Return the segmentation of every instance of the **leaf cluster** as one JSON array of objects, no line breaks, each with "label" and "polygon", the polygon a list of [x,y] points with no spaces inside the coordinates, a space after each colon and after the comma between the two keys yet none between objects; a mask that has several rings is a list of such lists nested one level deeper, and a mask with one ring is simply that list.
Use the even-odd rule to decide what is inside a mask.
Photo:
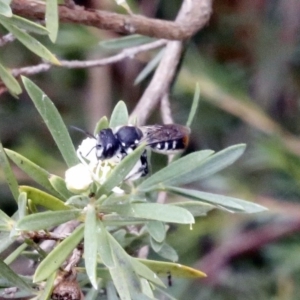
[{"label": "leaf cluster", "polygon": [[[167,223],[193,224],[196,216],[204,216],[209,211],[216,208],[224,209],[231,212],[256,213],[266,209],[262,206],[236,198],[207,193],[178,186],[198,181],[212,175],[233,163],[241,156],[245,149],[245,145],[236,145],[215,153],[210,150],[201,150],[177,159],[161,170],[134,185],[126,183],[125,178],[139,159],[144,149],[144,145],[139,146],[115,167],[102,185],[95,185],[93,192],[88,194],[83,193],[75,194],[68,190],[64,179],[50,173],[16,152],[3,148],[0,143],[0,163],[13,196],[18,205],[18,210],[12,218],[0,210],[0,222],[1,234],[0,253],[17,239],[22,238],[24,242],[0,264],[0,280],[2,288],[16,286],[20,295],[33,295],[38,299],[49,299],[53,291],[54,283],[61,276],[61,272],[77,274],[78,289],[85,291],[87,299],[97,299],[101,290],[107,291],[102,299],[155,299],[165,285],[159,277],[175,276],[188,278],[206,276],[203,272],[174,263],[178,258],[176,251],[165,240],[168,229]],[[23,78],[24,86],[52,135],[68,167],[78,164],[78,158],[67,129],[52,101],[29,79]],[[23,278],[12,271],[8,265],[22,254],[41,262],[31,277]],[[128,112],[124,102],[118,102],[109,121],[103,117],[96,126],[95,133],[108,126],[115,127],[128,124]],[[19,186],[11,169],[8,158],[33,179],[42,186],[43,190],[27,186]],[[151,201],[150,195],[155,195],[160,191],[182,196],[188,200],[179,202],[160,204]],[[137,251],[144,245],[151,247],[158,255],[174,262],[162,262],[138,259]],[[50,229],[69,221],[76,222],[78,226],[66,236],[54,237]],[[55,239],[57,243],[49,253],[45,252],[36,240],[37,236],[39,240]],[[74,265],[70,264],[70,256],[76,249],[81,253],[78,262]],[[199,97],[199,90],[194,99],[194,103],[188,123],[191,124]],[[121,195],[114,194],[113,189],[119,185],[126,191]],[[65,274],[60,284],[67,282]],[[67,272],[66,264],[72,265]],[[40,286],[40,290],[33,289],[36,285]]]}]

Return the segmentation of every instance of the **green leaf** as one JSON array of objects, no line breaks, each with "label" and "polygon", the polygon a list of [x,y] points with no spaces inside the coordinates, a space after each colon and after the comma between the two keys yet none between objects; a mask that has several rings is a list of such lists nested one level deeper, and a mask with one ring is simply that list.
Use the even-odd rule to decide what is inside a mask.
[{"label": "green leaf", "polygon": [[0,167],[1,167],[5,178],[11,191],[13,196],[16,201],[17,202],[19,195],[18,184],[16,179],[13,173],[10,165],[8,160],[1,142],[0,143]]},{"label": "green leaf", "polygon": [[26,216],[27,212],[27,194],[25,192],[21,192],[18,199],[18,218],[19,220]]},{"label": "green leaf", "polygon": [[22,244],[18,247],[11,253],[6,258],[4,261],[5,264],[10,265],[14,260],[18,258],[21,254],[28,246],[26,243],[24,243]]},{"label": "green leaf", "polygon": [[133,203],[129,204],[108,206],[101,207],[101,210],[108,212],[116,212],[121,216],[128,217],[141,218],[149,220],[154,220],[173,223],[187,224],[191,224],[195,222],[194,218],[190,212],[185,209],[171,205],[167,204],[151,203]]},{"label": "green leaf", "polygon": [[121,183],[126,177],[128,175],[135,165],[139,160],[145,148],[145,144],[144,146],[143,144],[138,147],[132,152],[123,159],[111,172],[106,180],[100,188],[98,193],[99,195],[110,192],[113,188]]},{"label": "green leaf", "polygon": [[109,127],[109,123],[107,117],[105,116],[103,116],[97,123],[95,127],[94,133],[95,137],[101,130]]},{"label": "green leaf", "polygon": [[[235,145],[227,148],[219,152],[208,158],[201,164],[192,169],[187,173],[180,177],[173,178],[164,182],[164,185],[175,185],[175,186],[193,182],[198,181],[202,179],[212,175],[222,170],[233,163],[244,153],[246,146],[245,144],[238,144],[240,145]],[[181,159],[177,161],[178,163]]]},{"label": "green leaf", "polygon": [[199,103],[200,97],[200,90],[199,83],[197,83],[196,86],[193,100],[192,105],[187,122],[186,126],[189,127],[191,127],[191,125],[194,119],[195,115],[196,114]]},{"label": "green leaf", "polygon": [[12,229],[14,225],[14,220],[9,217],[6,213],[1,210],[0,211],[0,231],[8,231],[12,230]]},{"label": "green leaf", "polygon": [[90,199],[89,197],[82,195],[77,195],[70,197],[66,202],[66,204],[74,206],[79,208],[83,208],[89,203]]},{"label": "green leaf", "polygon": [[143,81],[150,73],[154,70],[161,60],[164,54],[165,48],[163,48],[152,58],[138,75],[134,82],[134,85],[136,85]]},{"label": "green leaf", "polygon": [[80,242],[82,240],[84,232],[83,224],[75,229],[70,236],[65,239],[51,252],[47,256],[40,264],[36,270],[33,280],[34,282],[38,282],[42,281],[46,279],[61,266],[63,262],[67,259],[70,254]]},{"label": "green leaf", "polygon": [[0,253],[1,253],[9,247],[10,245],[14,243],[14,239],[10,237],[10,232],[0,231]]},{"label": "green leaf", "polygon": [[1,2],[0,0],[0,15],[2,15],[8,17],[12,17],[12,11],[9,4],[2,0]]},{"label": "green leaf", "polygon": [[98,289],[97,282],[97,276],[96,272],[97,264],[97,259],[98,239],[94,237],[97,230],[97,217],[95,207],[91,205],[88,205],[86,211],[85,227],[84,234],[84,254],[86,271],[90,281],[92,285],[95,289]]},{"label": "green leaf", "polygon": [[100,256],[100,258],[103,264],[109,268],[114,267],[115,265],[112,253],[112,250],[109,241],[108,233],[106,229],[101,221],[98,221],[97,235],[98,243],[98,252]]},{"label": "green leaf", "polygon": [[25,77],[22,77],[25,88],[30,96],[36,107],[42,117],[53,137],[64,159],[69,167],[76,165],[79,162],[76,153],[75,149],[70,137],[67,129],[58,111],[51,100],[44,94],[42,90],[37,87],[32,81]]},{"label": "green leaf", "polygon": [[102,220],[105,226],[120,226],[137,225],[144,224],[149,220],[143,219],[139,219],[130,217],[126,218],[123,217],[118,215],[112,214],[111,215],[107,215],[103,216]]},{"label": "green leaf", "polygon": [[141,183],[137,188],[142,191],[146,191],[152,188],[157,185],[164,184],[162,183],[176,180],[180,180],[184,176],[189,173],[193,170],[200,167],[207,158],[213,154],[213,150],[202,150],[190,154],[185,156],[170,164],[153,175]]},{"label": "green leaf", "polygon": [[149,233],[153,239],[160,243],[163,242],[166,236],[165,224],[163,222],[157,221],[150,221],[146,224],[147,230],[148,228]]},{"label": "green leaf", "polygon": [[144,264],[157,274],[159,276],[164,276],[166,277],[170,275],[173,277],[184,278],[201,278],[206,277],[206,274],[200,271],[181,264],[168,262],[156,261],[151,260],[139,259],[140,262]]},{"label": "green leaf", "polygon": [[48,29],[49,33],[50,40],[54,43],[56,40],[58,32],[59,24],[58,9],[58,5],[57,0],[46,0],[46,11],[45,15],[46,27]]},{"label": "green leaf", "polygon": [[214,205],[209,204],[197,201],[186,201],[182,202],[178,202],[169,204],[181,207],[189,211],[194,217],[199,216],[203,216],[207,215],[208,212],[213,209],[217,207]]},{"label": "green leaf", "polygon": [[29,20],[16,15],[13,15],[10,19],[6,18],[5,20],[8,24],[13,25],[27,31],[42,35],[46,35],[49,33],[47,29],[43,26]]},{"label": "green leaf", "polygon": [[12,25],[8,22],[6,17],[0,16],[0,23],[10,32],[26,47],[31,51],[42,58],[56,65],[60,65],[60,63],[54,55],[43,45],[37,40],[24,31],[20,29],[16,26]]},{"label": "green leaf", "polygon": [[168,186],[165,189],[170,192],[189,198],[195,200],[199,200],[203,202],[215,205],[218,207],[222,207],[231,211],[235,212],[254,213],[266,211],[266,208],[258,204],[232,197],[215,194],[203,192],[195,190],[186,189]]},{"label": "green leaf", "polygon": [[29,215],[23,218],[17,223],[16,228],[18,230],[34,231],[38,230],[47,229],[78,218],[80,216],[81,212],[80,210],[77,210],[73,209],[75,210],[59,211],[47,211]]},{"label": "green leaf", "polygon": [[146,279],[142,278],[141,279],[142,289],[142,293],[146,295],[150,299],[155,299],[154,296],[152,288],[150,284]]},{"label": "green leaf", "polygon": [[117,126],[127,125],[128,123],[128,113],[126,105],[123,101],[119,101],[115,107],[112,113],[110,120],[109,127],[114,128],[119,127]]},{"label": "green leaf", "polygon": [[35,205],[40,205],[51,210],[57,211],[58,210],[67,210],[71,209],[71,207],[66,205],[64,202],[57,198],[47,193],[35,188],[28,186],[20,186],[20,192],[26,192],[27,194],[27,198],[31,200]]},{"label": "green leaf", "polygon": [[109,269],[112,278],[121,300],[141,299],[137,297],[142,293],[140,280],[135,271],[131,262],[130,258],[126,252],[110,234],[108,234],[109,239],[112,250],[114,261],[114,267]]},{"label": "green leaf", "polygon": [[161,243],[156,241],[156,240],[151,237],[150,238],[150,245],[152,249],[156,252],[157,252],[162,248],[163,244],[161,241]]},{"label": "green leaf", "polygon": [[115,39],[108,40],[102,41],[102,42],[98,44],[103,48],[108,49],[119,50],[124,48],[128,48],[136,46],[154,41],[156,39],[136,34],[135,35],[131,35]]},{"label": "green leaf", "polygon": [[50,299],[53,289],[56,277],[57,274],[54,271],[47,280],[42,292],[41,293],[38,297],[39,300],[46,300]]},{"label": "green leaf", "polygon": [[17,288],[23,289],[32,293],[33,295],[33,291],[29,285],[9,267],[1,260],[0,261],[0,278],[4,278],[14,286],[19,287]]},{"label": "green leaf", "polygon": [[59,195],[53,188],[49,181],[49,179],[50,173],[44,169],[34,163],[25,157],[18,153],[8,149],[4,149],[8,157],[22,170],[29,176],[39,184],[45,188],[49,190],[49,192],[54,193],[54,195],[59,196]]},{"label": "green leaf", "polygon": [[157,252],[160,256],[164,258],[174,262],[178,261],[179,258],[177,252],[176,253],[175,249],[165,242],[164,242],[160,248]]},{"label": "green leaf", "polygon": [[66,186],[64,179],[58,176],[51,174],[49,180],[50,183],[57,193],[66,200],[73,196],[75,195],[69,191]]},{"label": "green leaf", "polygon": [[112,300],[118,300],[120,299],[117,293],[117,291],[115,287],[115,286],[112,281],[108,281],[106,285],[107,299]]},{"label": "green leaf", "polygon": [[142,263],[139,259],[132,257],[131,258],[131,262],[134,269],[136,273],[140,276],[157,285],[163,287],[165,287],[165,285],[158,277],[156,273],[152,271],[149,267]]},{"label": "green leaf", "polygon": [[14,95],[19,95],[22,91],[22,89],[18,82],[10,72],[1,64],[0,65],[0,77],[10,92]]}]

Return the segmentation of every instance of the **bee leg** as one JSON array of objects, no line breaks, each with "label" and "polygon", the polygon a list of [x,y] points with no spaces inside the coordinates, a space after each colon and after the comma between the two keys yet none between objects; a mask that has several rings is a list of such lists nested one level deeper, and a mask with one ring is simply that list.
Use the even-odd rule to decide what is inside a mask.
[{"label": "bee leg", "polygon": [[147,150],[145,150],[142,154],[139,160],[128,175],[127,174],[126,180],[132,180],[130,181],[136,180],[147,175],[148,173],[148,169]]}]

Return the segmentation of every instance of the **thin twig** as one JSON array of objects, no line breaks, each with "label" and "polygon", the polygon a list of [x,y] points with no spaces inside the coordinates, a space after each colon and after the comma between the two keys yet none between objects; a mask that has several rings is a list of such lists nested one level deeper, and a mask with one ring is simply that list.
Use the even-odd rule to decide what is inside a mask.
[{"label": "thin twig", "polygon": [[11,33],[9,33],[1,37],[0,38],[0,47],[4,46],[5,45],[10,42],[12,42],[16,39],[15,38]]},{"label": "thin twig", "polygon": [[[63,67],[72,69],[73,68],[87,68],[103,66],[109,65],[120,61],[126,58],[134,58],[137,54],[158,48],[166,44],[168,41],[161,39],[150,43],[129,48],[123,50],[119,53],[113,56],[96,60],[84,61],[78,61],[76,60],[72,61],[60,60],[61,65],[58,67]],[[42,63],[35,66],[30,66],[21,68],[17,68],[12,70],[12,75],[16,77],[23,75],[27,75],[27,76],[44,72],[48,71],[51,67],[55,66],[48,63]]]},{"label": "thin twig", "polygon": [[[132,113],[131,118],[133,119],[137,119],[139,124],[144,124],[146,120],[157,105],[164,95],[169,93],[170,86],[176,74],[177,68],[183,48],[182,42],[176,41],[170,41],[167,45],[163,57],[160,62],[150,83]],[[195,32],[205,26],[210,16],[212,8],[212,0],[185,0],[182,5],[175,22],[182,24],[187,27],[190,25],[193,32]]]},{"label": "thin twig", "polygon": [[[175,23],[175,22],[148,18],[138,15],[126,15],[92,9],[85,9],[84,7],[76,6],[71,8],[60,4],[58,9],[60,22],[75,23],[83,25],[91,26],[106,30],[113,30],[113,31],[125,34],[131,34],[135,33],[158,38],[163,38],[171,40],[185,40],[192,36],[198,29],[196,21],[186,22],[184,18]],[[44,20],[45,16],[45,3],[41,1],[13,0],[11,6],[14,14],[34,20]],[[196,18],[203,13],[203,7],[197,7],[192,13]],[[188,0],[191,3],[199,1],[197,0]]]},{"label": "thin twig", "polygon": [[174,123],[172,116],[171,107],[170,103],[169,96],[168,94],[165,94],[162,98],[160,105],[160,109],[162,118],[164,124],[169,124]]},{"label": "thin twig", "polygon": [[259,228],[238,234],[236,233],[230,238],[229,238],[212,251],[205,256],[201,258],[201,260],[196,267],[208,274],[207,281],[212,284],[217,284],[221,278],[227,264],[235,258],[249,252],[257,251],[267,244],[277,240],[287,235],[295,232],[299,232],[300,228],[300,222],[299,217],[290,219],[290,216],[283,220],[268,224]]}]

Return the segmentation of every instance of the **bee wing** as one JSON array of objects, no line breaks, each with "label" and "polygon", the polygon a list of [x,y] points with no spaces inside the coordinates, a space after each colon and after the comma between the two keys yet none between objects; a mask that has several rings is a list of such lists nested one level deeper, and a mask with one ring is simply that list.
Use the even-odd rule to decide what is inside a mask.
[{"label": "bee wing", "polygon": [[166,124],[162,125],[155,125],[145,126],[139,127],[143,133],[143,137],[142,141],[145,141],[147,145],[149,145],[154,151],[166,154],[170,154],[175,153],[181,151],[185,149],[188,143],[190,131],[188,127],[182,125],[176,124]]}]

